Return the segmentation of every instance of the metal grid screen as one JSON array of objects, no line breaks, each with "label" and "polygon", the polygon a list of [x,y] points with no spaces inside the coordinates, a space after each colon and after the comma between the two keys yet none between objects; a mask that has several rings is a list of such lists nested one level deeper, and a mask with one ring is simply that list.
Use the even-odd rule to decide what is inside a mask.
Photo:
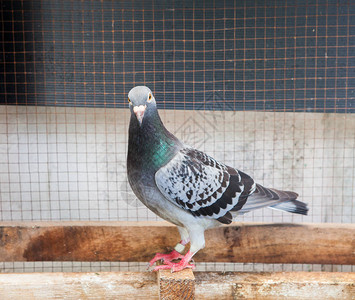
[{"label": "metal grid screen", "polygon": [[[268,210],[260,210],[241,217],[240,221],[301,222],[335,222],[350,223],[355,221],[355,99],[355,4],[351,1],[216,1],[1,1],[0,103],[0,210],[0,221],[43,220],[159,220],[136,199],[127,184],[125,165],[129,116],[127,93],[133,86],[145,84],[153,90],[162,118],[169,130],[186,142],[233,166],[250,174],[260,183],[274,188],[295,190],[310,207],[310,215],[304,217]],[[0,271],[55,270],[107,270],[142,269],[139,263],[0,263]],[[328,269],[323,266],[236,264],[213,264],[198,264],[199,270],[309,270]],[[352,270],[354,266],[329,266],[335,270]]]},{"label": "metal grid screen", "polygon": [[126,107],[126,95],[133,85],[146,83],[155,91],[162,107],[172,109],[204,109],[206,100],[212,100],[219,109],[238,110],[303,111],[328,112],[354,112],[353,97],[354,85],[355,4],[350,1],[303,1],[102,1],[2,1],[2,61],[3,67],[1,95],[5,103],[65,106],[106,107]]}]

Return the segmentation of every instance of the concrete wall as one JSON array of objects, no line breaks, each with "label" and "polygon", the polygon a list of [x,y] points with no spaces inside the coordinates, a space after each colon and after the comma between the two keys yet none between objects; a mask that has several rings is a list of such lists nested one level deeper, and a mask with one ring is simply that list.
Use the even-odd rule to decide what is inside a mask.
[{"label": "concrete wall", "polygon": [[[0,107],[0,221],[35,220],[157,220],[156,216],[144,207],[131,192],[126,179],[126,158],[129,109],[111,109],[5,106]],[[168,129],[188,144],[195,146],[216,158],[251,175],[260,183],[266,186],[295,191],[299,193],[302,200],[310,204],[310,216],[304,217],[265,209],[253,212],[240,218],[241,221],[300,222],[355,222],[355,115],[349,114],[284,113],[262,112],[161,111],[160,114]]]}]

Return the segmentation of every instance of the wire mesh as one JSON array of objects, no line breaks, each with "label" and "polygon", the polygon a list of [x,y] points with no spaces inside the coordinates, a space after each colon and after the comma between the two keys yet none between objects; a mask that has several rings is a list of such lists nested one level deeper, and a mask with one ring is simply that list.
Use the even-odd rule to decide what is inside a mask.
[{"label": "wire mesh", "polygon": [[[354,55],[355,37],[355,4],[351,1],[291,0],[283,1],[49,1],[3,1],[1,10],[2,52],[0,59],[0,124],[0,221],[45,220],[118,220],[124,221],[159,220],[156,216],[142,205],[131,192],[126,179],[126,158],[129,115],[127,93],[133,86],[143,84],[152,88],[166,127],[186,143],[205,151],[217,159],[246,172],[266,186],[296,191],[310,207],[310,215],[305,217],[268,210],[259,210],[241,217],[240,221],[289,222],[331,222],[352,223],[355,219],[355,99]],[[142,270],[139,263],[44,263],[1,263],[2,272],[25,270]],[[229,264],[199,264],[200,270],[349,270],[352,266]]]}]

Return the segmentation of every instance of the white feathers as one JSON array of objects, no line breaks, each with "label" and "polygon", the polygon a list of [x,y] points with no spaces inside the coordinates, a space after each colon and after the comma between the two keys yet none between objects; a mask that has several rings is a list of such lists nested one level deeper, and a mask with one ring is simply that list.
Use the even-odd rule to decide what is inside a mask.
[{"label": "white feathers", "polygon": [[[179,151],[176,156],[167,164],[156,172],[155,177],[157,186],[163,195],[168,199],[170,199],[176,202],[180,205],[190,209],[192,211],[196,211],[202,207],[209,206],[222,196],[229,183],[229,175],[224,166],[219,165],[218,169],[215,161],[214,164],[216,166],[206,165],[201,162],[193,162],[188,155]],[[223,179],[226,183],[222,186]]]},{"label": "white feathers", "polygon": [[[238,203],[240,196],[244,191],[244,187],[241,174],[236,170],[218,162],[206,154],[195,149],[187,147],[180,150],[171,161],[157,171],[155,175],[155,181],[159,190],[166,199],[197,217],[202,216],[212,219],[216,219],[225,223],[229,223],[232,217],[229,213]],[[244,202],[240,206],[244,205],[245,201],[241,201]]]}]

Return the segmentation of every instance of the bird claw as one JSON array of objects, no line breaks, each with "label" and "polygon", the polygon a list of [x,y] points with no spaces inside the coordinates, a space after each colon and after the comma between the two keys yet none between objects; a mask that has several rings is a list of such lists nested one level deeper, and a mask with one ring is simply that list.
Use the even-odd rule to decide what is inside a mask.
[{"label": "bird claw", "polygon": [[185,264],[187,265],[179,264],[175,264],[171,269],[171,273],[180,271],[186,268],[189,268],[193,270],[197,267],[193,264]]},{"label": "bird claw", "polygon": [[182,255],[178,252],[175,250],[174,249],[171,253],[167,254],[156,253],[156,254],[153,259],[149,262],[149,267],[153,266],[153,264],[160,260],[161,261],[165,264],[167,265],[172,264],[172,260],[183,258],[183,255]]},{"label": "bird claw", "polygon": [[180,263],[168,263],[170,264],[156,266],[153,270],[153,271],[164,270],[171,270],[171,273],[180,271],[186,268],[188,268],[195,269],[195,265],[191,264],[182,263],[183,261],[178,262]]},{"label": "bird claw", "polygon": [[[164,270],[168,270],[170,268],[171,272],[175,272],[180,271],[186,268],[188,268],[195,269],[195,265],[190,263],[192,259],[192,255],[193,255],[190,251],[184,256],[175,250],[174,250],[169,254],[163,254],[157,253],[154,258],[150,261],[149,265],[151,266],[158,260],[163,260],[164,265],[159,265],[154,268],[153,271]],[[179,259],[181,258],[181,260],[177,263],[172,262],[172,260]]]}]

